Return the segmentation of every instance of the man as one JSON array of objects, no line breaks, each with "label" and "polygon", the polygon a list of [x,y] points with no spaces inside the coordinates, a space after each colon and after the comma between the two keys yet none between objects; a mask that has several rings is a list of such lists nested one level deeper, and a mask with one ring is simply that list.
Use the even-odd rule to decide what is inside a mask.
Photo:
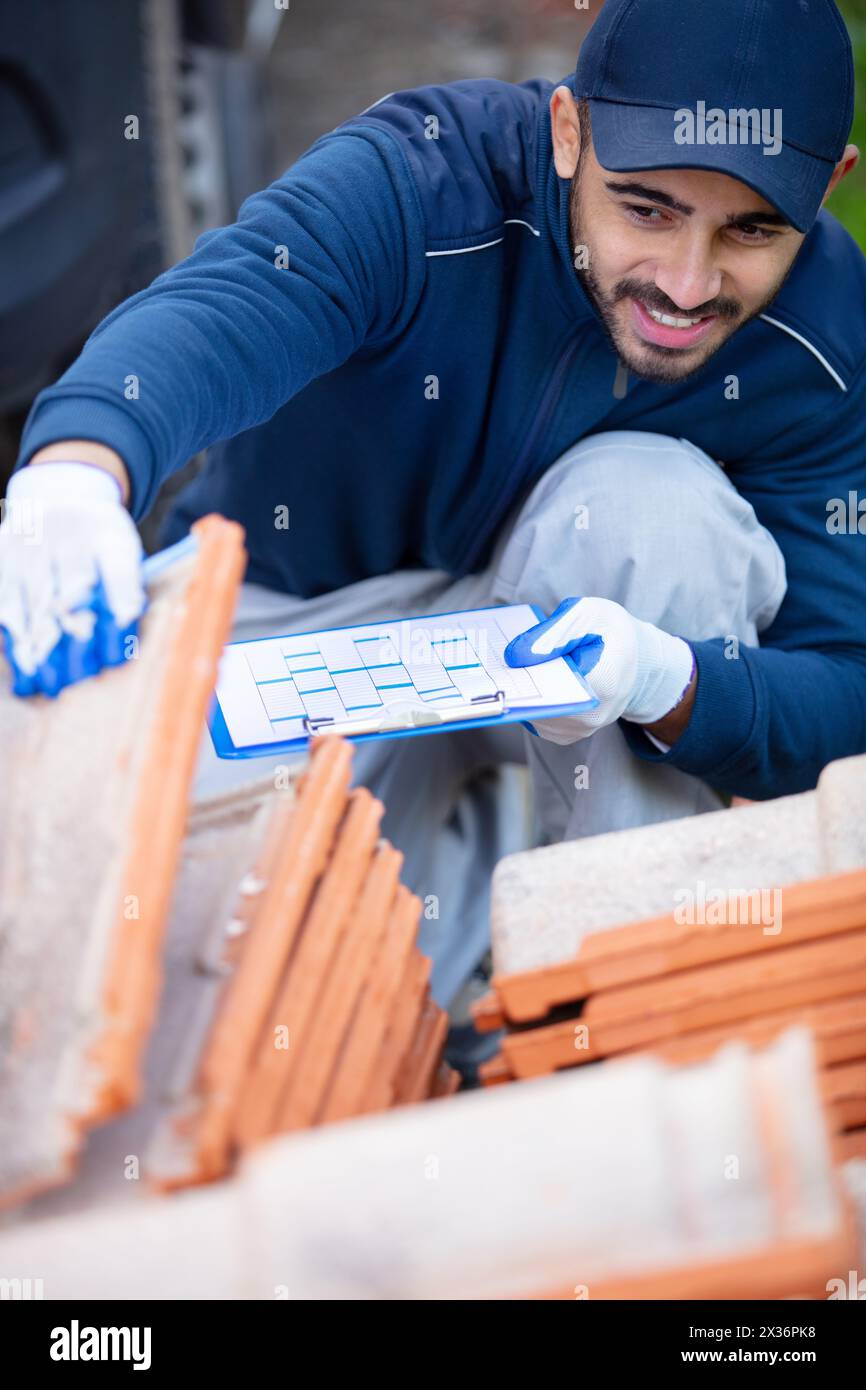
[{"label": "man", "polygon": [[[27,424],[0,551],[0,614],[20,693],[56,688],[105,662],[143,605],[133,517],[146,514],[165,478],[197,451],[213,445],[208,466],[177,504],[165,540],[177,539],[196,516],[214,509],[245,524],[251,556],[239,636],[520,599],[558,612],[514,644],[510,659],[525,664],[575,650],[602,702],[589,718],[552,721],[527,740],[541,819],[550,838],[681,815],[720,804],[718,791],[760,798],[810,788],[828,760],[866,750],[866,566],[856,507],[845,525],[829,525],[832,510],[866,487],[862,422],[866,403],[866,265],[855,245],[820,205],[859,157],[849,144],[854,80],[849,42],[833,0],[607,0],[565,83],[473,81],[394,94],[322,139],[272,187],[247,201],[236,225],[205,235],[190,258],[107,317],[61,382],[38,397]],[[478,733],[359,748],[359,765],[393,811],[398,782],[403,798],[395,838],[412,839],[409,881],[429,874],[430,815],[444,817],[461,773],[510,752]],[[435,941],[440,997],[451,997],[484,946],[453,902]],[[29,547],[13,527],[15,504],[44,506],[45,543]]]}]

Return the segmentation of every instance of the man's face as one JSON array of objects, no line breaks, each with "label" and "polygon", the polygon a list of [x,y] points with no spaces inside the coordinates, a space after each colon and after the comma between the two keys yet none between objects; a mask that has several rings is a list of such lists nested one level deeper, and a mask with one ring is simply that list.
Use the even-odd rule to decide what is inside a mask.
[{"label": "man's face", "polygon": [[736,331],[762,311],[778,293],[804,240],[768,203],[746,185],[726,175],[702,170],[670,170],[616,174],[601,167],[588,140],[571,185],[571,230],[578,274],[622,361],[634,374],[659,383],[678,383],[699,369]]}]

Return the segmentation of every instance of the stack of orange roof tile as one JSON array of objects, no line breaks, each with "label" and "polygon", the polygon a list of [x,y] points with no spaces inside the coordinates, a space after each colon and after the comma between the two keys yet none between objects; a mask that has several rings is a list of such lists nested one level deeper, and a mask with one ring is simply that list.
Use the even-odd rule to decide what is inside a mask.
[{"label": "stack of orange roof tile", "polygon": [[86,1129],[129,1105],[138,1095],[143,1052],[148,1041],[162,981],[162,946],[201,731],[244,566],[242,528],[214,515],[196,526],[197,548],[153,582],[139,650],[122,666],[65,691],[59,699],[18,699],[11,695],[8,668],[0,661],[0,1007],[0,1032],[6,1044],[0,1074],[0,1204],[67,1180]]},{"label": "stack of orange roof tile", "polygon": [[684,924],[676,913],[588,935],[573,958],[527,972],[494,976],[491,993],[477,1005],[476,1022],[481,1029],[508,1028],[500,1054],[483,1070],[486,1083],[533,1077],[625,1053],[649,1051],[670,1061],[689,1062],[707,1057],[724,1041],[735,1038],[761,1046],[792,1024],[806,1024],[814,1034],[825,1102],[837,1132],[839,1158],[866,1156],[866,869],[792,885],[782,890],[784,921],[769,931],[765,923],[735,920],[724,925]]},{"label": "stack of orange roof tile", "polygon": [[[585,937],[576,956],[498,975],[479,1021],[512,1029],[487,1080],[524,1079],[629,1052],[654,1054],[430,1107],[408,1103],[452,1093],[457,1079],[441,1059],[447,1019],[429,996],[430,964],[414,945],[421,904],[400,882],[401,855],[380,837],[381,803],[351,782],[351,747],[333,736],[320,740],[305,765],[189,808],[188,797],[205,712],[243,566],[241,531],[215,517],[197,527],[198,548],[155,580],[137,658],[50,701],[13,699],[5,675],[0,686],[0,1039],[0,1204],[31,1202],[4,1216],[0,1277],[29,1265],[48,1272],[48,1296],[185,1297],[190,1286],[209,1297],[382,1297],[573,1297],[585,1285],[594,1297],[765,1296],[818,1293],[856,1258],[842,1174],[829,1168],[826,1116],[841,1159],[866,1153],[866,869],[784,889],[784,925],[694,926],[666,916]],[[148,1188],[179,1189],[228,1176],[204,1190],[156,1197]],[[743,1159],[743,1184],[728,1183],[724,1162]],[[568,894],[553,893],[556,921],[568,917]],[[518,920],[528,900],[512,893]],[[734,1036],[751,1046],[718,1049]]]},{"label": "stack of orange roof tile", "polygon": [[242,883],[217,964],[225,977],[186,1086],[161,1126],[146,1163],[148,1175],[161,1186],[170,1187],[211,1180],[227,1172],[235,1155],[270,1137],[447,1093],[455,1089],[458,1077],[441,1063],[448,1016],[432,1002],[429,991],[430,962],[414,945],[422,903],[398,881],[403,857],[378,834],[384,807],[363,788],[350,791],[352,748],[340,738],[319,739],[295,797],[276,804],[257,862]]},{"label": "stack of orange roof tile", "polygon": [[[39,1200],[59,1208],[125,1188],[124,1155],[141,1155],[142,1173],[169,1187],[224,1174],[234,1154],[269,1136],[449,1092],[458,1079],[441,1061],[447,1018],[429,999],[430,962],[414,947],[420,903],[398,880],[402,857],[378,836],[383,807],[365,789],[350,790],[351,746],[324,738],[302,779],[302,761],[275,782],[256,783],[190,808],[190,791],[205,718],[245,561],[240,527],[213,516],[196,527],[197,549],[167,564],[153,581],[136,658],[66,691],[55,701],[12,697],[7,671],[0,672],[0,1039],[0,1206],[14,1205],[61,1184],[64,1191]],[[102,1128],[82,1153],[84,1135],[97,1123]]]},{"label": "stack of orange roof tile", "polygon": [[39,1273],[46,1298],[274,1299],[737,1298],[826,1297],[832,1279],[845,1280],[860,1258],[847,1171],[833,1166],[809,1035],[794,1028],[763,1050],[732,1044],[696,1065],[672,1066],[648,1055],[454,1098],[439,1106],[418,1105],[278,1139],[257,1149],[229,1180],[166,1196],[142,1194],[108,1207],[104,1191],[97,1207],[0,1229],[0,1277]]}]

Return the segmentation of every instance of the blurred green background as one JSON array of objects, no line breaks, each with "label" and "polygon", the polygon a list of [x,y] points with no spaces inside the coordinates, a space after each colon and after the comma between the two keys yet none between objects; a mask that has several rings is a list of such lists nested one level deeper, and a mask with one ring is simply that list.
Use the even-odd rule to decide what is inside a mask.
[{"label": "blurred green background", "polygon": [[828,202],[828,207],[844,224],[866,253],[866,0],[840,0],[839,6],[848,27],[853,42],[857,85],[855,119],[850,140],[861,148],[861,162],[855,171],[844,180]]}]

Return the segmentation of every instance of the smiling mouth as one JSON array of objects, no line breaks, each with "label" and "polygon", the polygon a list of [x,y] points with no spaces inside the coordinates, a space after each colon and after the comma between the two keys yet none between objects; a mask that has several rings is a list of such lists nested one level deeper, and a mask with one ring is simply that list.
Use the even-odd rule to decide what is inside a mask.
[{"label": "smiling mouth", "polygon": [[703,320],[704,316],[699,316],[695,318],[679,318],[664,314],[648,306],[644,306],[652,318],[657,322],[671,327],[682,328],[687,328],[692,327]]},{"label": "smiling mouth", "polygon": [[632,309],[633,326],[643,341],[651,345],[668,349],[690,349],[705,339],[718,319],[717,314],[696,316],[673,315],[651,308],[639,300],[632,298],[630,302]]}]

